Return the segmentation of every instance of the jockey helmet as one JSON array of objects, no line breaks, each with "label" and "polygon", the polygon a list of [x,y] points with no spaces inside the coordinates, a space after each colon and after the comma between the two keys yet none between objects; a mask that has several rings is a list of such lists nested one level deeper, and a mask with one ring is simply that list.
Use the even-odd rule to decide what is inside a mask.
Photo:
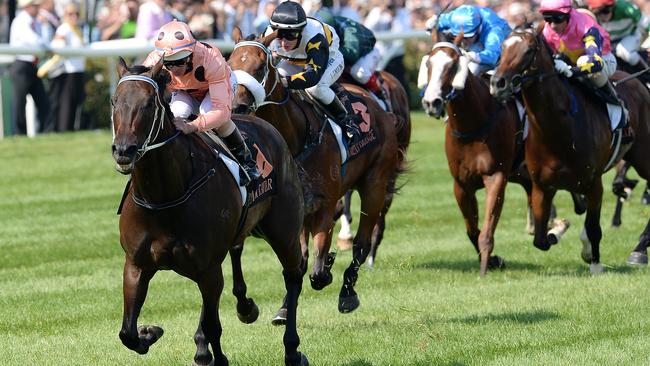
[{"label": "jockey helmet", "polygon": [[482,22],[482,18],[478,10],[475,6],[467,5],[462,5],[452,12],[451,17],[451,26],[450,31],[455,37],[463,31],[464,37],[473,37],[477,32]]},{"label": "jockey helmet", "polygon": [[156,51],[162,53],[164,61],[176,61],[187,57],[193,53],[197,41],[192,34],[188,25],[180,21],[174,20],[161,27],[155,42]]},{"label": "jockey helmet", "polygon": [[271,29],[277,30],[281,29],[290,30],[301,30],[307,24],[307,19],[305,11],[299,3],[292,1],[285,1],[277,6],[273,12],[270,21]]},{"label": "jockey helmet", "polygon": [[538,10],[541,13],[549,12],[562,13],[567,14],[571,12],[572,6],[572,0],[542,0],[540,6]]},{"label": "jockey helmet", "polygon": [[588,0],[587,2],[589,9],[598,9],[607,6],[614,6],[615,4],[615,0]]}]

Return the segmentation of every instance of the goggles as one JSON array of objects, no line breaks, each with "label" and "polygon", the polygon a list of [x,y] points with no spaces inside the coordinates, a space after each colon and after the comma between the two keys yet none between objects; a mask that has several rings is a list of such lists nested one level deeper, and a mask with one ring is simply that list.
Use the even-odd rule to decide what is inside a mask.
[{"label": "goggles", "polygon": [[189,57],[187,57],[182,59],[171,61],[163,61],[163,66],[167,68],[174,67],[180,67],[186,65],[189,59]]},{"label": "goggles", "polygon": [[279,29],[277,34],[277,38],[280,39],[284,39],[288,41],[291,41],[295,40],[299,38],[301,33],[299,30],[295,30]]},{"label": "goggles", "polygon": [[554,13],[548,12],[542,14],[544,21],[548,23],[562,23],[569,20],[569,14],[561,13]]}]

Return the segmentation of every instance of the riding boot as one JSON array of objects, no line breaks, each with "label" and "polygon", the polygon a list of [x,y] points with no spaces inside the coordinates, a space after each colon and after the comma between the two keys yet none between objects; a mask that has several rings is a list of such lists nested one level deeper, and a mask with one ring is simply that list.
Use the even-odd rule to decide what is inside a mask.
[{"label": "riding boot", "polygon": [[[349,114],[346,108],[337,96],[335,96],[332,102],[324,107],[333,115],[337,124],[342,129],[343,135],[347,137],[349,142],[360,139],[361,135],[361,131],[356,122],[359,120],[359,116],[355,114]],[[348,136],[349,132],[352,136]]]},{"label": "riding boot", "polygon": [[223,140],[231,152],[242,166],[244,168],[245,174],[240,174],[240,183],[244,186],[260,177],[260,174],[257,168],[256,163],[252,158],[252,156],[247,146],[244,142],[242,135],[238,129],[236,129],[228,136],[223,138]]},{"label": "riding boot", "polygon": [[603,93],[607,103],[623,107],[623,103],[613,85],[609,80],[604,86],[600,87],[600,91]]}]

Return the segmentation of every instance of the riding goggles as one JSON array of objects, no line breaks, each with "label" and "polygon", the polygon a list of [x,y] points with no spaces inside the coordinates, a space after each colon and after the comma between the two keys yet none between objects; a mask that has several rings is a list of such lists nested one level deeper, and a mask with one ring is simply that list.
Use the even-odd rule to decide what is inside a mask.
[{"label": "riding goggles", "polygon": [[547,12],[542,14],[543,17],[545,22],[552,23],[562,23],[569,20],[569,14],[561,13],[555,13]]},{"label": "riding goggles", "polygon": [[606,15],[612,13],[613,9],[613,7],[611,6],[606,6],[596,9],[594,9],[593,12],[596,15]]},{"label": "riding goggles", "polygon": [[163,61],[163,65],[167,68],[172,67],[180,67],[186,65],[189,59],[189,57],[187,57],[182,59],[171,61]]},{"label": "riding goggles", "polygon": [[284,39],[288,41],[292,41],[297,39],[299,38],[301,33],[300,31],[284,29],[279,29],[277,34],[277,38],[280,39]]}]

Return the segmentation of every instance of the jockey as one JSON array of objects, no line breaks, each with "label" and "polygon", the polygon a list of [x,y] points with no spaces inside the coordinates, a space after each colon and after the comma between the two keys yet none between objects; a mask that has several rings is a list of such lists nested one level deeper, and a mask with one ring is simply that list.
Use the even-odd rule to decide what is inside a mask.
[{"label": "jockey", "polygon": [[150,67],[162,60],[163,66],[169,73],[171,80],[166,87],[171,93],[170,108],[174,116],[173,122],[176,128],[185,134],[213,130],[220,136],[247,173],[248,177],[242,177],[241,183],[245,185],[259,177],[256,164],[237,127],[231,119],[231,106],[234,94],[233,90],[236,85],[236,80],[231,78],[231,70],[218,49],[197,41],[192,34],[187,24],[175,20],[160,27],[155,43],[156,49],[148,55],[143,64]]},{"label": "jockey", "polygon": [[313,97],[322,103],[335,118],[338,125],[342,128],[344,137],[349,130],[355,138],[360,138],[361,132],[355,121],[358,117],[353,114],[349,114],[345,107],[330,87],[342,74],[344,67],[343,56],[339,50],[339,39],[333,28],[313,18],[307,18],[305,12],[299,3],[291,1],[285,1],[277,6],[270,19],[270,25],[265,32],[265,36],[277,31],[277,38],[273,40],[269,46],[274,55],[280,59],[276,66],[281,75],[281,83],[290,89],[303,89]]},{"label": "jockey", "polygon": [[642,36],[641,32],[643,28],[642,14],[637,5],[627,0],[587,0],[588,7],[596,16],[598,21],[602,26],[610,34],[612,46],[615,50],[615,54],[621,59],[632,66],[636,66],[642,59],[638,52],[641,44]]},{"label": "jockey", "polygon": [[571,0],[542,0],[539,10],[545,21],[543,35],[554,54],[563,54],[575,66],[569,65],[561,59],[554,59],[556,72],[568,77],[577,76],[586,76],[590,82],[610,97],[608,103],[622,105],[613,86],[609,81],[609,77],[616,71],[617,63],[615,56],[611,53],[610,38],[609,34],[587,13],[579,12],[572,8]]},{"label": "jockey", "polygon": [[362,24],[351,19],[341,16],[335,16],[331,10],[332,0],[324,0],[321,8],[315,13],[314,17],[333,27],[340,39],[340,50],[343,55],[345,65],[345,69],[352,78],[366,89],[371,91],[377,96],[383,99],[387,103],[389,102],[386,94],[382,86],[381,76],[376,71],[381,60],[381,55],[379,49],[375,47],[376,39],[373,32]]},{"label": "jockey", "polygon": [[495,12],[488,8],[469,5],[463,5],[448,13],[444,13],[439,16],[437,30],[444,34],[450,34],[456,37],[462,32],[464,37],[460,47],[468,51],[465,56],[470,60],[469,67],[473,75],[478,75],[484,72],[495,68],[500,57],[502,41],[510,34],[511,29],[506,20],[498,16]]}]

